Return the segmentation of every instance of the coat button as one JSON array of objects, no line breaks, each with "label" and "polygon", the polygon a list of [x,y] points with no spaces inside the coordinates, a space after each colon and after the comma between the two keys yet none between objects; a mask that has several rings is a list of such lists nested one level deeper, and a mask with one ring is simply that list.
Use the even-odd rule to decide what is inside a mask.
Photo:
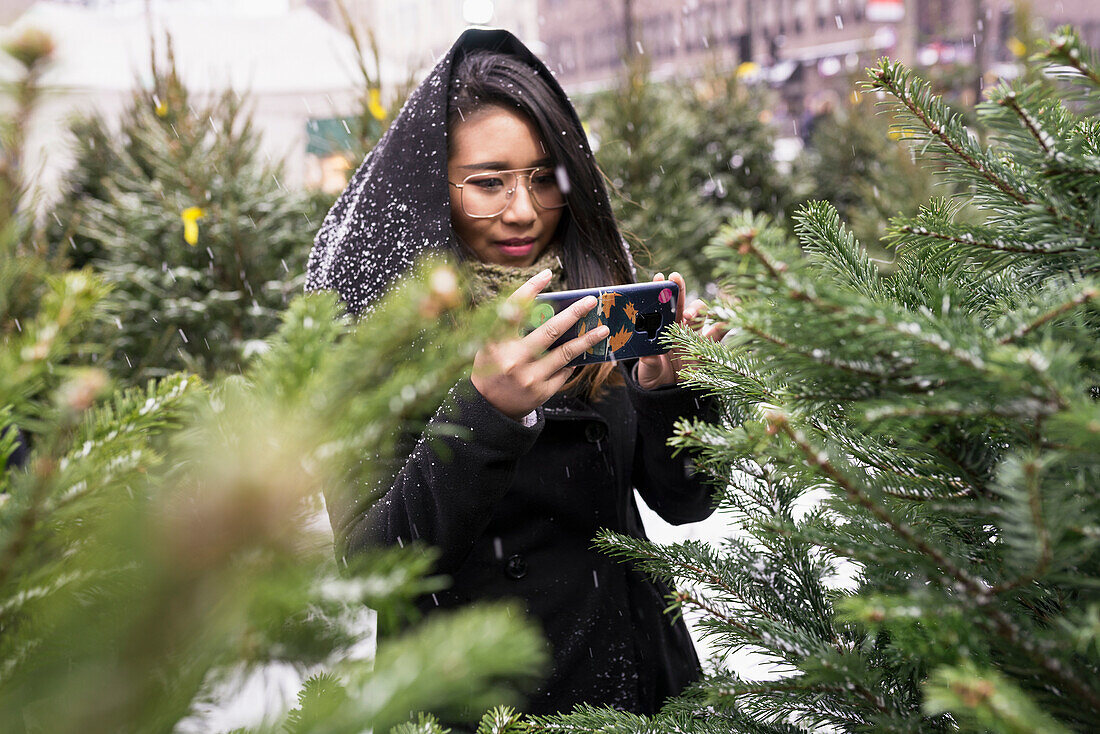
[{"label": "coat button", "polygon": [[587,424],[585,428],[585,436],[587,440],[592,443],[596,443],[604,439],[607,434],[607,429],[605,425],[601,423],[592,422]]},{"label": "coat button", "polygon": [[508,577],[514,580],[522,579],[527,573],[527,562],[521,555],[515,554],[508,558],[505,565],[505,572]]}]

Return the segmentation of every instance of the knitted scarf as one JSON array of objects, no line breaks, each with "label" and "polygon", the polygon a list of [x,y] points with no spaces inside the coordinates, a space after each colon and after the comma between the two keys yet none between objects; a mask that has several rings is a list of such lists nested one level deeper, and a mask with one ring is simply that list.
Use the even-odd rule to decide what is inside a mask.
[{"label": "knitted scarf", "polygon": [[501,295],[508,295],[530,278],[548,267],[553,273],[552,281],[542,292],[558,291],[567,289],[565,277],[556,249],[548,248],[532,265],[524,267],[508,266],[471,260],[465,262],[464,267],[468,276],[471,301],[476,305],[489,301]]}]

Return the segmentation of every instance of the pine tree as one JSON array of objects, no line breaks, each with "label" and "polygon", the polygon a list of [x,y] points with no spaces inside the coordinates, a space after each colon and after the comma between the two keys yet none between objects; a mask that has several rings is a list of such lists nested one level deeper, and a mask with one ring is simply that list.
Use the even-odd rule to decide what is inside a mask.
[{"label": "pine tree", "polygon": [[[691,209],[692,198],[681,171],[674,164],[686,113],[675,104],[673,90],[649,81],[645,56],[627,59],[621,79],[615,87],[584,101],[582,113],[595,140],[597,163],[608,178],[612,204],[618,221],[639,265],[645,268],[658,258],[662,243],[674,240],[693,226],[666,215]],[[653,210],[660,201],[660,213]]]},{"label": "pine tree", "polygon": [[857,96],[853,105],[823,115],[816,120],[805,151],[796,163],[796,178],[806,193],[803,200],[825,199],[834,206],[855,237],[879,260],[889,260],[893,257],[885,252],[880,241],[886,235],[889,218],[900,214],[912,215],[936,193],[943,195],[953,192],[936,188],[935,172],[914,159],[911,151],[892,142],[889,136],[890,118],[869,112],[870,100]]},{"label": "pine tree", "polygon": [[596,160],[609,179],[615,213],[629,239],[640,246],[639,265],[654,271],[679,270],[701,287],[713,279],[711,269],[702,250],[714,232],[732,213],[747,209],[781,215],[791,196],[789,179],[778,172],[772,157],[772,131],[766,120],[767,98],[738,80],[736,75],[711,69],[702,78],[691,83],[661,83],[650,80],[645,56],[629,58],[619,85],[586,101],[583,110],[599,143]]},{"label": "pine tree", "polygon": [[2,89],[11,104],[11,112],[0,117],[0,262],[0,338],[11,347],[0,358],[0,395],[5,427],[0,430],[0,464],[22,460],[31,429],[48,408],[42,396],[57,387],[67,375],[59,365],[70,354],[70,346],[88,323],[86,302],[103,292],[86,277],[50,278],[50,262],[41,250],[29,201],[33,194],[26,183],[22,165],[29,122],[42,95],[41,78],[50,65],[54,51],[53,39],[35,30],[29,30],[7,42],[2,51],[22,69],[22,73]]},{"label": "pine tree", "polygon": [[1100,723],[1100,544],[1100,135],[1100,59],[1064,27],[1031,62],[1058,85],[1059,97],[1027,78],[992,89],[976,113],[990,132],[988,148],[917,77],[886,58],[870,71],[869,89],[887,94],[901,134],[923,161],[944,169],[978,215],[977,223],[954,219],[963,201],[935,199],[913,216],[892,219],[888,236],[898,255],[894,272],[880,273],[828,203],[802,206],[795,220],[797,243],[764,217],[746,215],[732,221],[709,246],[730,297],[713,310],[734,329],[723,345],[702,343],[683,330],[674,339],[698,357],[690,379],[720,399],[727,417],[721,424],[683,422],[676,443],[693,451],[722,488],[721,503],[741,531],[716,547],[695,541],[663,547],[606,532],[597,541],[604,550],[679,584],[673,607],[699,616],[701,630],[724,655],[754,650],[776,664],[776,679],[751,681],[722,666],[652,720],[591,708],[531,722],[535,731],[857,732],[1087,732]]},{"label": "pine tree", "polygon": [[[106,258],[102,240],[84,233],[82,225],[91,201],[104,202],[109,199],[108,183],[112,172],[121,168],[117,147],[113,140],[109,122],[99,112],[91,112],[86,116],[74,118],[69,124],[68,135],[74,151],[73,163],[64,174],[59,187],[60,196],[46,223],[46,240],[54,245],[54,255],[64,259],[71,268],[76,269],[94,265]],[[128,125],[124,120],[121,125],[125,129]]]},{"label": "pine tree", "polygon": [[[446,263],[425,263],[410,286],[362,324],[347,323],[333,294],[296,298],[242,375],[205,383],[191,375],[173,374],[139,387],[116,389],[106,368],[80,365],[81,340],[92,325],[105,320],[109,286],[91,271],[60,270],[25,243],[34,239],[33,220],[19,216],[23,184],[13,166],[0,203],[0,238],[0,501],[0,732],[172,732],[227,669],[278,660],[321,671],[303,688],[300,708],[288,715],[283,729],[298,732],[383,732],[408,720],[410,710],[437,712],[500,703],[541,668],[546,656],[537,633],[513,606],[489,605],[416,623],[412,598],[438,588],[431,551],[421,548],[379,550],[338,569],[327,529],[315,530],[321,489],[355,493],[389,467],[369,457],[386,454],[402,431],[419,430],[482,342],[508,327],[493,304],[474,312],[461,308],[461,283]],[[25,124],[50,47],[42,38],[27,36],[13,48],[26,70],[27,94],[0,126],[9,131]],[[376,609],[380,627],[405,627],[368,660],[353,654],[365,607]],[[5,141],[5,163],[19,159],[19,131]],[[30,452],[9,465],[17,449]]]},{"label": "pine tree", "polygon": [[772,97],[766,89],[743,81],[736,72],[710,69],[693,84],[680,87],[682,103],[690,112],[691,125],[684,140],[687,146],[684,159],[688,166],[690,188],[697,192],[700,206],[707,210],[715,224],[702,233],[702,238],[663,243],[662,256],[669,263],[665,268],[679,267],[680,262],[688,263],[688,271],[702,282],[709,282],[713,277],[713,269],[703,251],[718,224],[745,210],[767,214],[781,221],[793,197],[791,176],[776,163],[773,145],[778,132],[771,122]]},{"label": "pine tree", "polygon": [[50,233],[60,253],[69,255],[75,264],[92,263],[114,287],[109,301],[115,320],[99,334],[112,374],[132,385],[182,369],[206,376],[239,371],[244,359],[273,331],[289,299],[302,288],[304,260],[324,203],[283,186],[281,165],[264,161],[245,99],[230,91],[209,102],[199,102],[185,89],[176,74],[169,47],[169,66],[153,69],[153,91],[137,90],[115,136],[104,119],[90,118],[73,124],[80,141],[76,169],[69,175],[66,198]]},{"label": "pine tree", "polygon": [[[5,731],[97,732],[167,730],[187,716],[193,703],[227,666],[279,660],[328,670],[310,681],[287,725],[294,732],[385,730],[406,720],[409,710],[449,711],[507,700],[517,678],[530,678],[545,659],[540,639],[515,608],[502,606],[474,608],[409,626],[413,597],[437,589],[440,580],[428,577],[434,557],[425,549],[382,550],[357,559],[345,573],[336,568],[329,533],[310,529],[321,489],[351,492],[372,482],[385,466],[362,455],[385,454],[391,441],[439,401],[478,345],[471,333],[493,334],[500,317],[491,310],[469,317],[434,319],[413,339],[392,323],[423,323],[428,313],[453,310],[457,283],[452,270],[437,265],[410,293],[352,331],[337,318],[339,306],[331,295],[295,299],[268,350],[244,375],[207,387],[186,376],[173,376],[138,389],[108,395],[103,371],[80,372],[53,396],[57,408],[42,420],[27,467],[4,474],[0,510],[0,652],[7,664],[0,680],[0,727]],[[368,606],[378,611],[383,628],[409,627],[368,661],[349,656],[361,633],[356,612]],[[29,350],[6,342],[1,353],[7,362]],[[86,272],[65,279],[93,281]]]}]

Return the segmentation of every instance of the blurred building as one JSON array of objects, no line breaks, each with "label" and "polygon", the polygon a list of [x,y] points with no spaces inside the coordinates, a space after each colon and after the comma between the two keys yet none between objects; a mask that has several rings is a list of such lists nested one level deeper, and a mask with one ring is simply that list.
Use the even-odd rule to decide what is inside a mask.
[{"label": "blurred building", "polygon": [[[691,76],[710,66],[759,75],[776,87],[790,115],[799,116],[821,99],[849,92],[852,77],[883,54],[916,65],[949,64],[974,66],[976,88],[982,73],[1012,59],[1016,0],[618,0],[596,3],[586,0],[539,0],[540,32],[547,60],[567,88],[579,92],[603,87],[613,82],[627,53],[646,56],[653,77]],[[1045,30],[1064,23],[1075,25],[1092,45],[1100,47],[1100,0],[1053,0],[1035,4],[1033,13]]]}]

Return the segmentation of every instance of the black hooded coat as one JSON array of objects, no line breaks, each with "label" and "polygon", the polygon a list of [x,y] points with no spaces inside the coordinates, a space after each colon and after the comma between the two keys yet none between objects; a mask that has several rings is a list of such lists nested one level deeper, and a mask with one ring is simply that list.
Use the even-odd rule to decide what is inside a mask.
[{"label": "black hooded coat", "polygon": [[[463,379],[432,418],[427,432],[446,424],[464,427],[472,440],[412,438],[396,458],[394,476],[378,492],[382,498],[365,508],[358,498],[327,497],[339,555],[418,539],[440,549],[437,570],[453,578],[453,586],[418,602],[426,613],[486,599],[519,598],[544,631],[553,650],[553,669],[523,709],[532,714],[570,711],[575,703],[604,704],[637,713],[651,713],[699,675],[699,663],[683,622],[664,614],[669,589],[592,548],[592,539],[601,527],[644,538],[634,490],[661,516],[675,524],[702,520],[712,512],[711,490],[666,444],[676,419],[700,414],[702,398],[679,386],[645,391],[630,378],[632,364],[622,364],[625,384],[605,389],[599,401],[558,394],[536,411],[533,425],[517,422],[498,411]],[[366,159],[325,220],[309,260],[308,289],[335,289],[354,313],[367,309],[423,253],[452,247],[446,167],[446,95],[453,65],[465,53],[482,47],[514,55],[540,72],[571,111],[567,97],[547,70],[517,39],[503,31],[466,31],[412,95],[384,137]],[[590,152],[576,112],[574,134]],[[598,191],[604,206],[609,206],[605,190]]]}]

